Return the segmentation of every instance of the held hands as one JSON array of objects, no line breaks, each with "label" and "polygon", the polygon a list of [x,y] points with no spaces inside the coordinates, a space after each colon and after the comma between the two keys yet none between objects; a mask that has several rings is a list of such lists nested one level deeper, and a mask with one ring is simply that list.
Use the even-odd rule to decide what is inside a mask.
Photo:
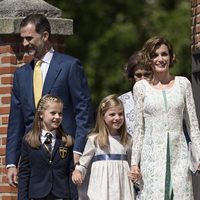
[{"label": "held hands", "polygon": [[200,165],[199,163],[198,170],[199,172],[200,170]]},{"label": "held hands", "polygon": [[9,185],[13,187],[17,187],[18,181],[18,175],[17,177],[18,172],[16,167],[9,167],[7,170],[7,178]]},{"label": "held hands", "polygon": [[133,182],[137,182],[142,178],[140,170],[138,166],[137,165],[133,165],[132,167],[131,165],[131,169],[128,174],[129,179],[133,181]]},{"label": "held hands", "polygon": [[81,172],[80,171],[75,169],[72,174],[72,180],[74,184],[81,185],[83,181]]}]

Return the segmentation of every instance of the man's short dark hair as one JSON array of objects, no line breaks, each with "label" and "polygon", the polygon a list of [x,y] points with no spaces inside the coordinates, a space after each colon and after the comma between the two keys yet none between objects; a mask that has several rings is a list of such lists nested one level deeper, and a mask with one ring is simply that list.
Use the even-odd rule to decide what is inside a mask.
[{"label": "man's short dark hair", "polygon": [[40,34],[46,31],[49,33],[49,39],[51,36],[51,29],[50,24],[48,20],[44,15],[40,14],[31,14],[27,16],[22,20],[22,21],[20,25],[20,28],[27,26],[29,24],[34,24],[35,26],[35,31]]}]

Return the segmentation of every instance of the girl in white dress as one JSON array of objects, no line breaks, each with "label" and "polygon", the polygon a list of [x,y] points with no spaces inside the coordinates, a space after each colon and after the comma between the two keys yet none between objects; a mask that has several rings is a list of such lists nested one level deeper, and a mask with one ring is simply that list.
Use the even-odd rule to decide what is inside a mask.
[{"label": "girl in white dress", "polygon": [[138,181],[142,175],[143,187],[141,194],[141,200],[193,200],[193,195],[191,173],[189,169],[188,154],[188,148],[183,129],[183,120],[186,120],[187,128],[191,140],[198,151],[200,150],[200,135],[191,85],[190,81],[187,78],[179,76],[172,76],[169,71],[174,64],[175,58],[171,44],[165,39],[161,37],[152,37],[144,45],[143,49],[145,62],[151,65],[153,72],[153,77],[151,81],[142,80],[137,82],[134,86],[133,93],[136,110],[135,115],[135,132],[133,138],[133,143],[131,164],[132,180]]},{"label": "girl in white dress", "polygon": [[91,167],[91,171],[88,189],[88,196],[90,200],[134,200],[134,196],[133,185],[128,176],[130,160],[131,152],[132,141],[131,136],[127,134],[125,121],[124,120],[124,114],[123,105],[116,95],[109,95],[102,100],[98,108],[96,124],[94,129],[88,138],[83,154],[80,159],[78,165],[77,164],[73,173],[72,179],[74,183],[80,185],[83,181],[89,165],[92,163]]}]

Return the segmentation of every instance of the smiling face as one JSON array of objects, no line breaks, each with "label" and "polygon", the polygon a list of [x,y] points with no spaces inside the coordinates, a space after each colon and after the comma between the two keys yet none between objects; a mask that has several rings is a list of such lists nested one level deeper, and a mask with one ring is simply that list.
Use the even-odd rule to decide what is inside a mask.
[{"label": "smiling face", "polygon": [[109,130],[110,135],[117,135],[119,134],[119,130],[122,126],[124,122],[124,120],[123,107],[119,105],[120,106],[115,106],[110,108],[105,112],[104,117],[105,124],[106,124]]},{"label": "smiling face", "polygon": [[46,42],[47,42],[49,37],[49,33],[46,31],[40,34],[36,32],[35,27],[35,25],[31,23],[28,24],[20,29],[20,35],[22,39],[22,44],[24,47],[27,53],[32,56],[38,59],[40,59],[45,55],[46,51]]},{"label": "smiling face", "polygon": [[60,102],[47,102],[46,108],[42,113],[41,111],[40,117],[41,121],[42,129],[49,131],[51,131],[57,129],[59,126],[61,124],[63,115],[62,116],[63,104]]},{"label": "smiling face", "polygon": [[152,59],[153,64],[152,68],[155,73],[169,72],[167,71],[169,71],[170,61],[170,57],[168,48],[165,44],[161,44],[163,45],[159,45],[161,46],[157,48],[151,56],[151,61]]}]

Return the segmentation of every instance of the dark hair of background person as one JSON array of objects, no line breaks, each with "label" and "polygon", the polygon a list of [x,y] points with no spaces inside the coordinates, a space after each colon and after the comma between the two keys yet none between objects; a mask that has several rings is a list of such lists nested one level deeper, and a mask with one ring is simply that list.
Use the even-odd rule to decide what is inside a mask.
[{"label": "dark hair of background person", "polygon": [[138,69],[143,69],[147,71],[152,71],[152,69],[147,65],[143,62],[143,55],[142,51],[138,51],[134,53],[129,57],[127,64],[125,64],[124,69],[124,74],[127,79],[133,84],[135,83],[134,72]]}]

